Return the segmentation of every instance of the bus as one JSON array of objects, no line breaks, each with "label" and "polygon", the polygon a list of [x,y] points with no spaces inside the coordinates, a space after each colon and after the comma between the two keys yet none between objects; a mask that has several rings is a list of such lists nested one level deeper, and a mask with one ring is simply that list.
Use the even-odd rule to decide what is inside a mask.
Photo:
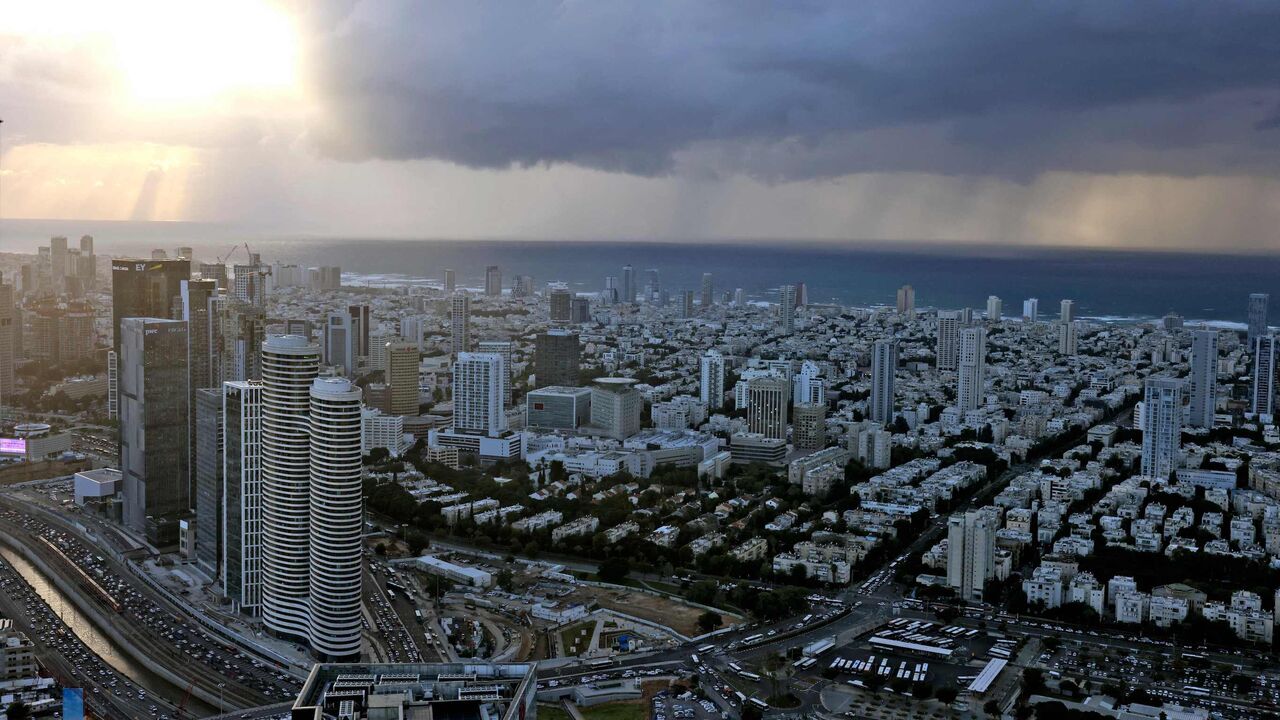
[{"label": "bus", "polygon": [[422,614],[420,610],[415,609],[414,613],[416,621],[420,624],[423,623],[423,618]]},{"label": "bus", "polygon": [[699,655],[696,653],[691,654],[691,659],[694,665],[700,665]]},{"label": "bus", "polygon": [[611,658],[600,658],[589,662],[588,666],[592,668],[600,668],[612,666],[615,661]]},{"label": "bus", "polygon": [[1183,687],[1183,691],[1187,694],[1199,697],[1208,697],[1211,693],[1208,689],[1194,686],[1187,685]]},{"label": "bus", "polygon": [[733,662],[729,662],[728,666],[730,670],[736,673],[741,673],[743,669],[741,666]]},{"label": "bus", "polygon": [[392,580],[387,580],[385,584],[388,591],[397,591],[407,595],[405,587],[401,584]]},{"label": "bus", "polygon": [[697,648],[697,652],[702,653],[709,653],[715,650],[716,646],[712,644],[708,644]]},{"label": "bus", "polygon": [[770,707],[766,702],[757,698],[750,698],[749,702],[754,705],[761,710],[766,710]]},{"label": "bus", "polygon": [[743,678],[748,680],[752,682],[758,682],[761,680],[761,676],[755,673],[747,671],[740,671],[738,674]]},{"label": "bus", "polygon": [[751,644],[759,641],[764,638],[764,634],[754,634],[743,639],[743,644]]},{"label": "bus", "polygon": [[387,593],[389,600],[394,601],[396,598],[396,594],[393,590],[388,590]]}]

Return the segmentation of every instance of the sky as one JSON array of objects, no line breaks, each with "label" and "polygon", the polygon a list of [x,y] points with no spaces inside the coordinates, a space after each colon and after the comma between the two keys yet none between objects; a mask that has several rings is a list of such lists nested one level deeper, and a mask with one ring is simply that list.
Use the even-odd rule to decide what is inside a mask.
[{"label": "sky", "polygon": [[1274,2],[950,1],[575,0],[518,2],[405,0],[116,0],[0,0],[0,217],[214,222],[291,234],[359,237],[874,242],[939,242],[1220,251],[1280,251],[1280,5]]}]

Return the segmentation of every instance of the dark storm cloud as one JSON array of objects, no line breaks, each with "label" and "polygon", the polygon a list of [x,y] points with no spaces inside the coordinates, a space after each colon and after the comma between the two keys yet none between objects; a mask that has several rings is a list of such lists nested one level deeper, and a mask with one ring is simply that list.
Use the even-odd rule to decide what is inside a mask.
[{"label": "dark storm cloud", "polygon": [[1229,172],[1272,174],[1280,165],[1277,140],[1280,87],[1280,4],[1269,2],[832,2],[498,2],[462,1],[332,4],[310,19],[309,77],[325,111],[312,136],[323,152],[337,158],[438,158],[477,168],[564,163],[637,174],[745,172],[770,179],[822,177],[860,171],[910,170],[1021,177],[1047,170],[1191,174]]}]

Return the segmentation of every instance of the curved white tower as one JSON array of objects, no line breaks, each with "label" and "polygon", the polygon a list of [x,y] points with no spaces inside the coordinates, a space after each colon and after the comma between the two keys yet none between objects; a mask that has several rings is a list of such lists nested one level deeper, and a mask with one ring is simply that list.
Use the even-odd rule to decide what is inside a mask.
[{"label": "curved white tower", "polygon": [[361,534],[362,526],[361,443],[362,435],[361,390],[345,378],[317,378],[312,383],[310,393],[310,636],[313,653],[332,661],[359,659],[361,639]]},{"label": "curved white tower", "polygon": [[310,389],[319,367],[319,348],[304,337],[296,335],[271,335],[263,342],[261,355],[262,375],[262,533],[263,583],[262,614],[265,627],[275,635],[309,642],[311,633],[308,608],[310,569]]}]

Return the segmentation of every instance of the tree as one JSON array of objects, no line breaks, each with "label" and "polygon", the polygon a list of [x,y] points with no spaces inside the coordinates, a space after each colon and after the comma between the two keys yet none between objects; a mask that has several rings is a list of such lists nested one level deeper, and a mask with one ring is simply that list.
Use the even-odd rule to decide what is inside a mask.
[{"label": "tree", "polygon": [[716,629],[723,625],[723,619],[720,614],[712,611],[705,611],[698,617],[697,626],[702,632],[706,633]]},{"label": "tree", "polygon": [[8,720],[27,720],[31,717],[30,708],[22,700],[16,700],[7,707],[6,712]]},{"label": "tree", "polygon": [[936,698],[941,702],[949,706],[955,700],[958,695],[958,691],[955,687],[945,686],[938,689],[935,694]]},{"label": "tree", "polygon": [[618,556],[614,556],[605,560],[600,564],[598,574],[601,580],[608,583],[621,583],[629,574],[631,570],[630,562],[626,557]]},{"label": "tree", "polygon": [[993,699],[987,701],[983,706],[983,711],[993,718],[999,716],[1000,712],[1000,708],[999,703]]},{"label": "tree", "polygon": [[716,582],[711,580],[702,580],[692,584],[686,591],[685,595],[689,601],[703,605],[710,605],[714,603],[718,593],[718,586]]}]

